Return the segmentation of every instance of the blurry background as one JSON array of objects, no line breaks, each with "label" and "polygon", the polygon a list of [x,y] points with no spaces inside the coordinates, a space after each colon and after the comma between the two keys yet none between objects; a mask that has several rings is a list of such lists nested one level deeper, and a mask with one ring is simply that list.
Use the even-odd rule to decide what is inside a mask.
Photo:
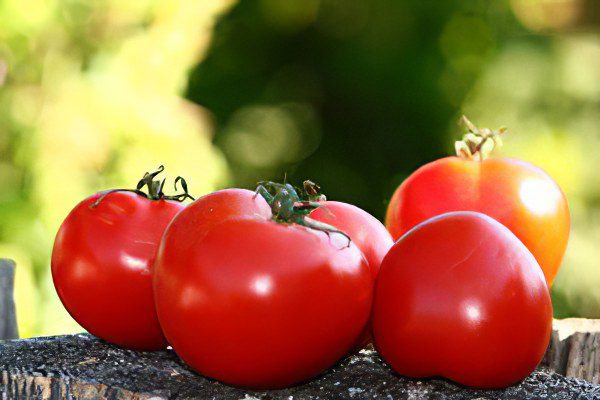
[{"label": "blurry background", "polygon": [[49,262],[54,235],[63,219],[76,203],[99,189],[133,186],[144,172],[164,163],[170,176],[185,175],[195,196],[225,186],[253,187],[260,179],[284,179],[297,183],[308,177],[320,183],[330,198],[355,203],[381,219],[394,188],[418,166],[453,152],[453,141],[463,133],[455,121],[464,112],[479,126],[510,128],[501,153],[522,158],[544,167],[560,184],[569,198],[573,221],[569,250],[552,291],[556,317],[579,316],[600,318],[600,102],[600,3],[590,0],[433,1],[267,0],[236,2],[225,0],[141,0],[133,2],[114,0],[2,0],[0,8],[0,255],[17,260],[17,312],[22,337],[80,331],[60,305],[50,281]]}]

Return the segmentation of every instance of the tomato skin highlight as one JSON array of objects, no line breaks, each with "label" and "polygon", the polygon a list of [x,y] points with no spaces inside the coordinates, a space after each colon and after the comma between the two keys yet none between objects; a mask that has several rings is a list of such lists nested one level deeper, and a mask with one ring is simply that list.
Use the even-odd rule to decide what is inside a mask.
[{"label": "tomato skin highlight", "polygon": [[568,242],[570,226],[570,217],[566,197],[554,181],[541,169],[525,161],[507,158],[490,158],[479,161],[468,160],[458,157],[446,157],[427,164],[416,171],[400,185],[393,195],[387,211],[386,225],[395,240],[419,223],[437,215],[453,211],[475,211],[483,213],[495,219],[510,229],[530,250],[543,270],[547,283],[551,286],[560,266]]},{"label": "tomato skin highlight", "polygon": [[90,207],[103,193],[98,193],[80,202],[69,214],[58,231],[53,248],[51,266],[54,285],[65,308],[78,323],[92,334],[114,344],[128,349],[152,351],[166,348],[166,342],[157,318],[153,300],[151,266],[154,261],[161,237],[168,224],[185,205],[174,201],[162,200],[153,201],[129,192],[116,192],[108,194],[95,208]]},{"label": "tomato skin highlight", "polygon": [[[306,381],[330,367],[350,350],[368,322],[372,299],[373,281],[365,259],[360,251],[341,234],[329,234],[293,224],[279,224],[255,212],[267,203],[259,196],[249,203],[246,215],[234,214],[206,230],[202,223],[195,224],[210,206],[204,204],[204,198],[199,199],[180,214],[167,229],[155,263],[154,284],[157,312],[166,337],[178,355],[196,371],[231,385],[257,389],[283,388]],[[189,241],[186,252],[179,251],[183,238]],[[219,193],[211,201],[218,205]]]},{"label": "tomato skin highlight", "polygon": [[542,359],[548,345],[552,330],[552,307],[548,289],[543,275],[531,253],[508,229],[488,216],[471,212],[452,212],[433,218],[416,226],[399,240],[384,259],[376,284],[373,311],[373,331],[376,348],[387,363],[400,374],[412,377],[442,376],[464,385],[485,388],[503,388],[518,382],[530,374]]}]

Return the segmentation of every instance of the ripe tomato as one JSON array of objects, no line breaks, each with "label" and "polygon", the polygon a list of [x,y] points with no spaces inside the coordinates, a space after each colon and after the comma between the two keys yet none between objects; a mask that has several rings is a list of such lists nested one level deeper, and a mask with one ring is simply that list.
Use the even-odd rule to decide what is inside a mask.
[{"label": "ripe tomato", "polygon": [[[185,205],[151,191],[151,197],[163,197],[157,200],[152,200],[141,195],[123,191],[116,191],[111,193],[98,193],[82,201],[70,213],[60,227],[54,245],[51,262],[54,285],[65,308],[78,323],[94,335],[122,347],[139,350],[158,350],[167,346],[158,322],[153,301],[151,267],[162,235],[168,224]],[[155,173],[146,175],[148,184],[161,169]]]},{"label": "ripe tomato", "polygon": [[384,259],[376,284],[373,311],[373,329],[375,346],[387,363],[400,374],[412,377],[441,376],[465,385],[486,388],[501,388],[515,383],[529,375],[542,359],[551,336],[552,310],[549,292],[542,273],[535,259],[525,246],[505,227],[488,216],[472,212],[452,212],[431,219],[416,226],[399,240]]},{"label": "ripe tomato", "polygon": [[310,218],[333,226],[349,235],[352,240],[363,253],[368,263],[373,278],[375,278],[379,270],[382,260],[393,244],[392,237],[381,222],[365,211],[353,205],[346,203],[334,201],[325,201],[322,206],[312,211],[309,215]]},{"label": "ripe tomato", "polygon": [[221,190],[208,194],[188,205],[185,213],[170,228],[166,234],[166,241],[170,241],[174,238],[180,238],[194,231],[197,236],[181,241],[178,245],[178,251],[185,255],[189,251],[193,251],[195,241],[200,239],[216,225],[229,218],[254,216],[266,219],[270,219],[272,215],[271,209],[261,196],[257,196],[255,192],[249,190],[233,188]]},{"label": "ripe tomato", "polygon": [[[309,216],[310,218],[333,226],[349,235],[352,240],[361,251],[365,257],[374,280],[377,276],[382,260],[394,243],[391,236],[382,223],[370,214],[356,206],[346,203],[334,201],[325,201],[322,206],[312,211]],[[360,350],[371,342],[371,326],[369,324],[353,350]]]},{"label": "ripe tomato", "polygon": [[247,190],[233,189],[216,192],[199,199],[179,214],[165,232],[154,267],[154,289],[158,316],[168,341],[183,360],[200,373],[232,385],[255,388],[281,388],[301,382],[317,375],[343,357],[356,342],[367,323],[370,311],[373,281],[364,258],[356,246],[340,234],[320,232],[300,225],[274,222],[271,209],[263,198]]},{"label": "ripe tomato", "polygon": [[566,198],[556,183],[541,169],[524,161],[506,158],[490,158],[479,161],[463,157],[447,157],[425,165],[412,174],[394,193],[387,210],[386,225],[395,240],[417,224],[434,216],[451,211],[475,211],[483,213],[497,220],[510,229],[527,247],[535,257],[543,271],[549,286],[551,286],[558,271],[567,246],[570,226],[570,217]]}]

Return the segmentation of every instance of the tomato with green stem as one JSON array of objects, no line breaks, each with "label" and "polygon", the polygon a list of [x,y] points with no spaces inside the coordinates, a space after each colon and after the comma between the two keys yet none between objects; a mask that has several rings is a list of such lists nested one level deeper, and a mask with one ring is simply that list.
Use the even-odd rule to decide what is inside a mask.
[{"label": "tomato with green stem", "polygon": [[154,267],[154,288],[158,317],[168,340],[177,354],[195,370],[202,374],[236,386],[265,389],[286,387],[308,380],[333,365],[354,346],[368,322],[372,298],[373,279],[361,252],[346,236],[333,227],[308,218],[308,214],[320,204],[300,197],[292,186],[266,183],[256,193],[241,189],[229,189],[216,192],[198,199],[176,217],[165,232]]},{"label": "tomato with green stem", "polygon": [[477,211],[492,217],[510,229],[532,252],[543,271],[549,286],[553,283],[566,249],[570,227],[570,218],[567,200],[560,188],[545,171],[525,161],[515,159],[487,157],[499,141],[499,132],[477,128],[464,118],[469,131],[461,141],[457,142],[457,156],[443,158],[422,166],[400,185],[393,195],[387,210],[386,225],[395,240],[419,223],[437,215],[452,211]]},{"label": "tomato with green stem", "polygon": [[[184,190],[182,195],[166,196],[163,192],[164,181],[153,180],[165,168],[161,166],[156,172],[146,174],[134,190],[120,189],[97,193],[84,200],[73,209],[62,224],[55,239],[52,255],[51,267],[54,285],[63,304],[72,317],[89,332],[107,341],[126,348],[138,350],[160,350],[167,346],[156,315],[153,298],[151,269],[162,234],[175,215],[185,207],[181,202],[186,198],[190,198],[185,181],[179,176],[176,181],[181,183]],[[140,191],[145,185],[148,189],[148,194]]]}]

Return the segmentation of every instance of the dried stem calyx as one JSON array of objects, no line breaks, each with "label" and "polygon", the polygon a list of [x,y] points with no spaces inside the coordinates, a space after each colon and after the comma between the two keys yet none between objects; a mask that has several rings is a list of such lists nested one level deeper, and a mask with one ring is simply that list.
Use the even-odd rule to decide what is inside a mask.
[{"label": "dried stem calyx", "polygon": [[478,161],[480,161],[488,157],[496,147],[501,147],[502,143],[501,136],[507,132],[506,128],[503,127],[495,131],[488,128],[477,128],[467,117],[463,115],[460,120],[461,125],[465,126],[468,131],[460,141],[456,141],[455,144],[456,155],[462,158]]}]

